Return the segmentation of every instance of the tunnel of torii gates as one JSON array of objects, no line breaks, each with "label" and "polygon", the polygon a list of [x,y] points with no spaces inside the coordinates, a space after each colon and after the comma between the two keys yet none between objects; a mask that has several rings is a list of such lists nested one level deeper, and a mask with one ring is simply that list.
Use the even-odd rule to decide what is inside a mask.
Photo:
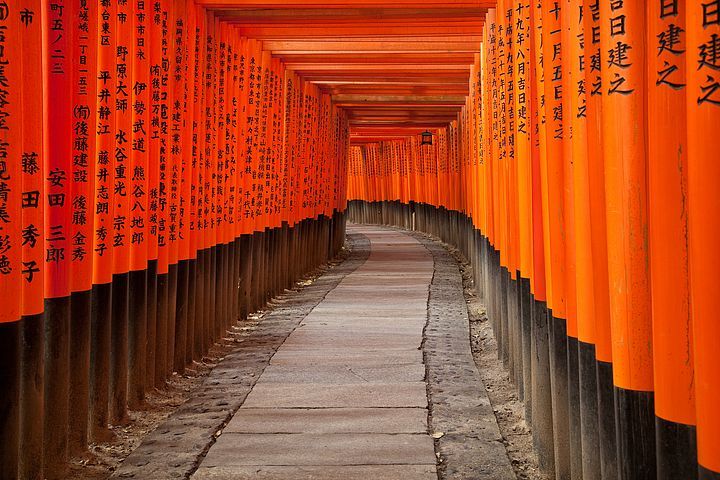
[{"label": "tunnel of torii gates", "polygon": [[[523,401],[542,467],[562,479],[720,479],[720,321],[718,312],[720,251],[720,0],[442,0],[335,0],[309,4],[299,0],[1,0],[0,6],[0,479],[61,477],[69,457],[108,437],[108,425],[126,422],[128,409],[140,408],[145,394],[204,354],[227,328],[341,249],[346,221],[390,224],[431,233],[458,247],[473,265],[476,289],[486,304],[502,357]],[[433,133],[432,145],[421,145],[421,132]]]}]

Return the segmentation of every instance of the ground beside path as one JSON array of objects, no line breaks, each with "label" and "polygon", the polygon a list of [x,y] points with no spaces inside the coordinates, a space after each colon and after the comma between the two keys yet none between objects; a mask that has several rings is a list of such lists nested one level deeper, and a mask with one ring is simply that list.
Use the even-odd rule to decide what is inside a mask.
[{"label": "ground beside path", "polygon": [[314,284],[288,299],[261,322],[257,330],[233,353],[227,356],[211,373],[196,394],[141,444],[113,476],[123,478],[260,479],[499,479],[515,478],[490,403],[470,352],[468,321],[458,264],[439,244],[392,229],[355,225],[348,230],[352,252],[348,260],[319,278]]}]

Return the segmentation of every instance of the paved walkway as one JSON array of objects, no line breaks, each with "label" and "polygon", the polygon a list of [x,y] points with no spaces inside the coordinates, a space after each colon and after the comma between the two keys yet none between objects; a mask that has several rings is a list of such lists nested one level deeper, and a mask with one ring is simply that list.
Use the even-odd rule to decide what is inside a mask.
[{"label": "paved walkway", "polygon": [[516,480],[494,414],[470,350],[468,317],[458,264],[440,244],[421,235],[368,226],[350,226],[348,232],[349,256],[310,283],[273,301],[273,307],[235,349],[214,368],[196,391],[131,453],[113,474],[112,479],[277,480]]},{"label": "paved walkway", "polygon": [[422,348],[423,332],[428,317],[427,305],[434,264],[432,254],[414,238],[396,231],[363,227],[362,232],[371,242],[370,256],[364,264],[348,275],[311,311],[278,349],[244,402],[212,446],[192,478],[199,480],[223,478],[281,479],[437,479],[435,449],[428,427],[428,404]]}]

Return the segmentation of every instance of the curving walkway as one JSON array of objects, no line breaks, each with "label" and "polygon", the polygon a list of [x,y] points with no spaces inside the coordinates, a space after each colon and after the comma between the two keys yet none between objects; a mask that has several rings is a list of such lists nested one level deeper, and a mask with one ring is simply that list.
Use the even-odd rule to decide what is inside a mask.
[{"label": "curving walkway", "polygon": [[348,230],[349,258],[300,290],[275,301],[275,309],[266,315],[246,341],[214,368],[198,391],[127,458],[112,477],[128,479],[165,478],[283,480],[346,480],[515,479],[490,402],[470,352],[468,317],[457,263],[440,244],[420,235],[382,227],[352,226]]},{"label": "curving walkway", "polygon": [[292,479],[389,479],[394,478],[437,479],[435,449],[428,428],[428,403],[422,350],[423,330],[427,320],[428,293],[433,274],[433,257],[417,240],[400,232],[364,227],[361,232],[371,241],[371,252],[366,262],[343,279],[312,311],[288,337],[275,354],[243,404],[211,448],[193,478],[198,480],[215,478]]}]

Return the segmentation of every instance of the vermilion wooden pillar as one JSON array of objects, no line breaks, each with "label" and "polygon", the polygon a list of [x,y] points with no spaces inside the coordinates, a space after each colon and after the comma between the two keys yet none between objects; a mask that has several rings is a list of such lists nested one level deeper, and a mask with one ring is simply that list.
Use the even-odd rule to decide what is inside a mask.
[{"label": "vermilion wooden pillar", "polygon": [[570,101],[568,113],[572,130],[570,157],[572,161],[572,177],[567,180],[573,183],[574,206],[576,310],[578,331],[578,385],[582,462],[581,476],[588,480],[602,478],[600,455],[589,454],[600,450],[596,356],[596,308],[594,291],[596,279],[594,272],[592,249],[592,225],[587,126],[588,111],[586,73],[588,66],[585,57],[589,39],[584,30],[585,16],[591,15],[584,1],[573,0],[567,3],[566,19],[568,28],[567,49],[569,67],[566,93]]},{"label": "vermilion wooden pillar", "polygon": [[570,460],[572,455],[569,426],[567,337],[566,246],[564,233],[566,226],[563,138],[569,133],[563,109],[563,56],[567,54],[562,50],[562,28],[563,2],[542,2],[542,38],[545,114],[545,142],[547,178],[549,244],[550,256],[549,283],[552,283],[552,293],[548,300],[551,324],[550,333],[550,358],[553,401],[553,430],[555,453],[555,476],[560,479],[570,478],[571,472]]},{"label": "vermilion wooden pillar", "polygon": [[112,94],[110,108],[115,118],[114,128],[111,132],[114,138],[109,153],[111,160],[110,165],[115,173],[110,200],[114,205],[112,229],[108,235],[110,247],[113,251],[112,308],[110,358],[110,387],[109,409],[110,421],[115,424],[121,424],[127,422],[128,368],[128,334],[130,299],[130,248],[131,242],[130,221],[130,196],[132,192],[131,167],[132,139],[132,72],[134,45],[133,20],[131,2],[117,2],[114,14],[107,22],[114,23],[115,39],[115,49],[111,57],[110,65],[115,76],[115,90]]},{"label": "vermilion wooden pillar", "polygon": [[[515,137],[516,144],[515,155],[517,166],[518,228],[518,249],[520,280],[519,290],[520,294],[520,317],[522,333],[522,362],[524,399],[526,407],[526,417],[531,417],[532,393],[532,357],[531,352],[533,300],[531,296],[534,290],[532,283],[533,274],[533,226],[532,191],[532,142],[534,141],[532,125],[533,105],[532,89],[534,80],[531,75],[531,45],[532,41],[531,22],[531,1],[517,0],[512,3],[516,15],[513,36],[514,55],[516,59],[514,72],[515,94]],[[471,150],[470,155],[475,155]]]},{"label": "vermilion wooden pillar", "polygon": [[[148,329],[149,318],[148,295],[155,288],[149,288],[154,279],[149,275],[148,260],[150,195],[149,182],[151,164],[149,146],[150,116],[151,106],[150,65],[150,26],[152,19],[152,12],[147,3],[142,0],[135,0],[131,4],[132,13],[131,17],[133,50],[127,62],[132,64],[131,76],[132,94],[131,111],[132,127],[128,161],[131,174],[128,182],[130,201],[128,216],[128,240],[130,244],[129,276],[128,369],[128,407],[135,410],[143,404],[146,386],[150,383],[147,367],[147,354],[149,342]],[[154,352],[154,335],[152,340]]]},{"label": "vermilion wooden pillar", "polygon": [[71,21],[72,48],[71,52],[72,122],[73,129],[72,144],[72,170],[71,196],[72,202],[72,247],[70,252],[72,265],[72,286],[70,332],[70,376],[69,397],[72,413],[69,418],[68,441],[68,452],[71,456],[83,452],[88,444],[92,293],[93,262],[92,241],[94,234],[93,221],[94,211],[93,207],[95,164],[97,156],[96,115],[97,97],[97,6],[74,0]]},{"label": "vermilion wooden pillar", "polygon": [[[567,345],[567,378],[568,416],[570,451],[570,478],[579,479],[583,477],[582,460],[583,456],[582,443],[579,366],[579,354],[576,279],[577,262],[576,258],[575,195],[574,167],[577,160],[574,156],[574,147],[581,141],[574,136],[573,120],[577,118],[575,111],[578,102],[575,97],[576,86],[571,74],[573,62],[581,56],[581,52],[574,52],[572,45],[580,43],[577,37],[582,5],[569,0],[564,0],[561,4],[561,64],[562,112],[563,134],[562,145],[563,167],[562,179],[563,189],[563,216],[565,237],[564,280],[566,311]],[[575,28],[575,36],[571,32],[571,27]]]},{"label": "vermilion wooden pillar", "polygon": [[[45,203],[39,201],[22,208],[22,234],[23,290],[22,295],[23,311],[20,366],[21,372],[19,460],[19,477],[34,480],[43,478],[44,372],[44,284],[45,256],[43,237]],[[19,16],[15,19],[20,22],[23,82],[22,89],[22,119],[23,123],[21,163],[22,177],[22,191],[31,195],[38,194],[38,200],[44,197],[44,181],[42,171],[44,129],[37,127],[43,123],[43,73],[41,5],[40,0],[28,0],[20,3],[21,11],[32,12],[32,16],[24,20]]]},{"label": "vermilion wooden pillar", "polygon": [[617,479],[617,462],[611,336],[609,298],[608,259],[606,224],[605,179],[602,134],[602,96],[606,94],[603,87],[602,70],[607,67],[601,61],[600,31],[600,0],[585,0],[584,5],[584,45],[585,83],[587,107],[587,152],[591,234],[593,295],[595,322],[595,352],[598,395],[598,418],[600,449],[599,460],[603,479]]},{"label": "vermilion wooden pillar", "polygon": [[537,451],[541,468],[548,472],[554,471],[553,422],[552,400],[550,384],[548,300],[552,285],[547,282],[548,274],[545,269],[550,268],[549,256],[547,206],[546,170],[545,165],[546,152],[544,147],[546,132],[542,125],[545,121],[544,94],[544,76],[540,61],[543,57],[541,45],[542,19],[539,5],[530,4],[531,38],[530,60],[531,64],[531,131],[533,135],[531,144],[532,194],[532,203],[533,227],[532,234],[534,303],[532,313],[532,326],[531,351],[533,360],[532,401],[533,444]]},{"label": "vermilion wooden pillar", "polygon": [[69,412],[69,378],[71,263],[72,242],[71,209],[72,155],[71,151],[72,123],[72,98],[68,93],[72,87],[72,22],[74,7],[68,0],[53,6],[43,4],[44,36],[44,49],[47,90],[45,99],[43,128],[47,134],[43,162],[46,195],[45,226],[45,259],[47,268],[45,278],[45,309],[46,313],[45,332],[46,345],[45,354],[45,407],[44,426],[45,432],[57,432],[44,436],[44,453],[45,475],[49,478],[62,478],[67,467],[67,436]]},{"label": "vermilion wooden pillar", "polygon": [[114,149],[114,134],[115,116],[112,110],[114,103],[112,95],[116,89],[115,46],[116,25],[109,20],[116,16],[114,4],[111,2],[98,8],[97,13],[98,30],[101,32],[96,39],[97,47],[97,72],[96,89],[98,93],[96,106],[97,146],[97,155],[95,159],[94,193],[93,200],[95,205],[92,246],[93,250],[93,285],[91,313],[90,382],[89,425],[91,441],[104,441],[111,437],[108,428],[109,418],[109,399],[112,299],[112,279],[113,267],[112,230],[115,203],[111,201],[110,193],[114,188],[115,171],[110,160],[111,153]]},{"label": "vermilion wooden pillar", "polygon": [[15,479],[18,475],[18,462],[20,427],[20,389],[21,381],[20,358],[20,335],[21,329],[23,278],[22,269],[23,249],[21,245],[22,216],[21,207],[23,176],[20,163],[16,159],[21,158],[23,144],[21,39],[23,26],[19,20],[19,11],[6,5],[0,23],[4,33],[0,42],[2,46],[1,61],[4,80],[3,89],[3,101],[0,112],[4,127],[0,130],[0,217],[0,290],[6,300],[0,310],[0,386],[3,392],[0,402],[0,442],[3,446],[0,450],[0,477]]},{"label": "vermilion wooden pillar", "polygon": [[652,295],[654,388],[655,392],[655,420],[658,479],[695,478],[697,474],[697,457],[695,423],[695,383],[692,341],[692,321],[690,313],[690,286],[688,277],[687,172],[685,29],[686,1],[666,3],[652,2],[647,5],[647,40],[657,54],[648,54],[648,180],[650,239],[650,264]]},{"label": "vermilion wooden pillar", "polygon": [[644,6],[639,3],[600,1],[600,39],[602,70],[602,129],[607,221],[609,288],[615,394],[619,479],[653,479],[656,475],[653,406],[653,359],[648,256],[647,151],[646,34],[646,14]]},{"label": "vermilion wooden pillar", "polygon": [[720,64],[716,55],[720,33],[720,5],[714,1],[691,2],[686,2],[686,19],[685,26],[687,33],[686,67],[687,77],[687,108],[689,257],[693,324],[693,333],[699,476],[702,480],[720,478],[720,415],[717,402],[720,385],[720,373],[716,356],[720,348],[720,332],[715,312],[717,308],[717,273],[720,266],[719,252],[715,247],[720,229],[720,203],[715,180],[720,173],[717,160],[718,144],[717,126],[720,121]]}]

